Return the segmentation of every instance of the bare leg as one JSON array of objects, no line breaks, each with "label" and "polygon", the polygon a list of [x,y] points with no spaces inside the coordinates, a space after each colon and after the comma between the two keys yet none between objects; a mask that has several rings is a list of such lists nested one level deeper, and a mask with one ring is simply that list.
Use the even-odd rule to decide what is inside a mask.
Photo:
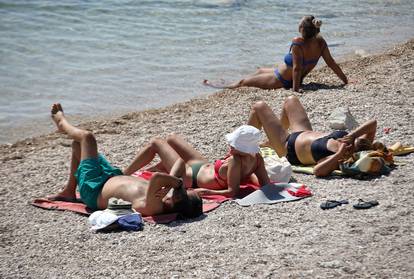
[{"label": "bare leg", "polygon": [[47,196],[47,199],[51,200],[55,200],[72,201],[76,200],[76,190],[77,182],[75,176],[75,174],[79,165],[80,161],[80,146],[78,142],[74,141],[73,140],[72,147],[72,154],[71,159],[69,179],[63,190],[56,194]]},{"label": "bare leg", "polygon": [[93,134],[89,131],[84,130],[76,127],[70,124],[66,119],[63,112],[62,106],[59,104],[53,104],[51,111],[52,118],[59,130],[60,131],[65,133],[76,142],[79,142],[81,148],[81,152],[80,161],[88,158],[95,158],[98,156],[96,140]]},{"label": "bare leg", "polygon": [[250,113],[248,124],[254,126],[259,129],[263,128],[269,140],[269,144],[275,149],[279,156],[285,156],[287,152],[285,145],[286,139],[288,135],[286,131],[282,126],[281,122],[266,103],[261,100],[253,105],[252,109]]},{"label": "bare leg", "polygon": [[255,73],[252,74],[247,77],[253,77],[258,75],[271,73],[274,74],[274,70],[275,70],[274,68],[270,68],[258,67]]},{"label": "bare leg", "polygon": [[263,89],[275,89],[282,88],[283,84],[276,78],[273,72],[267,72],[255,75],[254,75],[241,80],[232,84],[223,86],[216,86],[208,81],[209,80],[205,80],[202,82],[206,85],[219,88],[226,89],[234,89],[236,88],[245,86],[246,87],[255,87]]},{"label": "bare leg", "polygon": [[312,131],[312,127],[309,119],[305,110],[299,100],[296,96],[289,96],[284,102],[280,118],[283,128],[286,129],[290,128],[291,132],[306,131]]},{"label": "bare leg", "polygon": [[167,137],[167,142],[178,154],[184,161],[186,163],[190,165],[194,162],[198,162],[202,161],[207,162],[207,161],[200,152],[199,152],[192,146],[187,142],[180,136],[176,134],[172,134]]},{"label": "bare leg", "polygon": [[158,138],[153,138],[155,139],[151,139],[150,143],[141,150],[138,153],[133,161],[124,171],[124,175],[129,175],[140,169],[150,163],[155,157],[158,154],[160,157],[162,165],[168,173],[170,172],[172,167],[177,160],[180,156],[166,141]]}]

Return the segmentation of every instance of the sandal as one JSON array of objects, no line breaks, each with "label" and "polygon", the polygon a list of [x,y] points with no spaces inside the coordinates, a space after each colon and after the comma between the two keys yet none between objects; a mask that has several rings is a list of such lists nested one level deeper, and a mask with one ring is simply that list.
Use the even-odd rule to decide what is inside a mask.
[{"label": "sandal", "polygon": [[329,200],[322,203],[321,202],[320,208],[324,210],[329,209],[336,208],[334,207],[340,206],[344,204],[349,204],[348,200],[338,200],[340,201],[334,200]]},{"label": "sandal", "polygon": [[357,204],[355,204],[352,206],[356,209],[368,209],[375,206],[379,205],[379,202],[375,200],[369,201],[364,201],[363,199],[359,199]]}]

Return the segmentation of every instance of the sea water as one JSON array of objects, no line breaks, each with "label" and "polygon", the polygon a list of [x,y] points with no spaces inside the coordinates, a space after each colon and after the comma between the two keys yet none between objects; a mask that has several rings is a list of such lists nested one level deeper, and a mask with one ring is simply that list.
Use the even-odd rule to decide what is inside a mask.
[{"label": "sea water", "polygon": [[312,14],[323,20],[321,33],[327,40],[334,57],[339,58],[356,52],[369,54],[402,41],[412,38],[414,34],[414,0],[389,1],[371,0],[316,1],[300,0],[244,0],[139,0],[135,1],[37,0],[26,1],[14,0],[0,1],[0,143],[12,142],[23,138],[54,130],[48,117],[50,104],[60,101],[68,114],[77,115],[81,118],[103,116],[160,107],[212,93],[213,89],[202,86],[202,79],[234,81],[251,72],[258,66],[272,66],[282,60],[292,38],[298,35],[298,23],[303,15]]}]

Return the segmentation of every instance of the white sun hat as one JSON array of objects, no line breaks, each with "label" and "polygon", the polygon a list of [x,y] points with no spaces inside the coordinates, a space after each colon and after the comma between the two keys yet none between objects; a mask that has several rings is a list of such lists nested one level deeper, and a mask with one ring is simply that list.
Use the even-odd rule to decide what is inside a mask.
[{"label": "white sun hat", "polygon": [[242,125],[231,133],[230,133],[225,136],[228,143],[234,148],[239,151],[253,154],[257,153],[261,150],[259,146],[261,139],[261,131],[256,128],[252,126],[248,125]]}]

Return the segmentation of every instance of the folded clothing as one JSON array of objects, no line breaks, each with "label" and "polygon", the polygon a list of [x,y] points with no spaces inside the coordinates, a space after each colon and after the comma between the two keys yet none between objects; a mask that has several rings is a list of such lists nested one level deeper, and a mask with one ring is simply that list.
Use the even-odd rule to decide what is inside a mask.
[{"label": "folded clothing", "polygon": [[104,210],[102,211],[96,211],[90,215],[88,219],[91,226],[91,230],[98,232],[101,231],[119,230],[132,231],[137,231],[142,229],[143,225],[143,220],[140,213],[136,212],[124,215],[117,215],[111,211]]}]

